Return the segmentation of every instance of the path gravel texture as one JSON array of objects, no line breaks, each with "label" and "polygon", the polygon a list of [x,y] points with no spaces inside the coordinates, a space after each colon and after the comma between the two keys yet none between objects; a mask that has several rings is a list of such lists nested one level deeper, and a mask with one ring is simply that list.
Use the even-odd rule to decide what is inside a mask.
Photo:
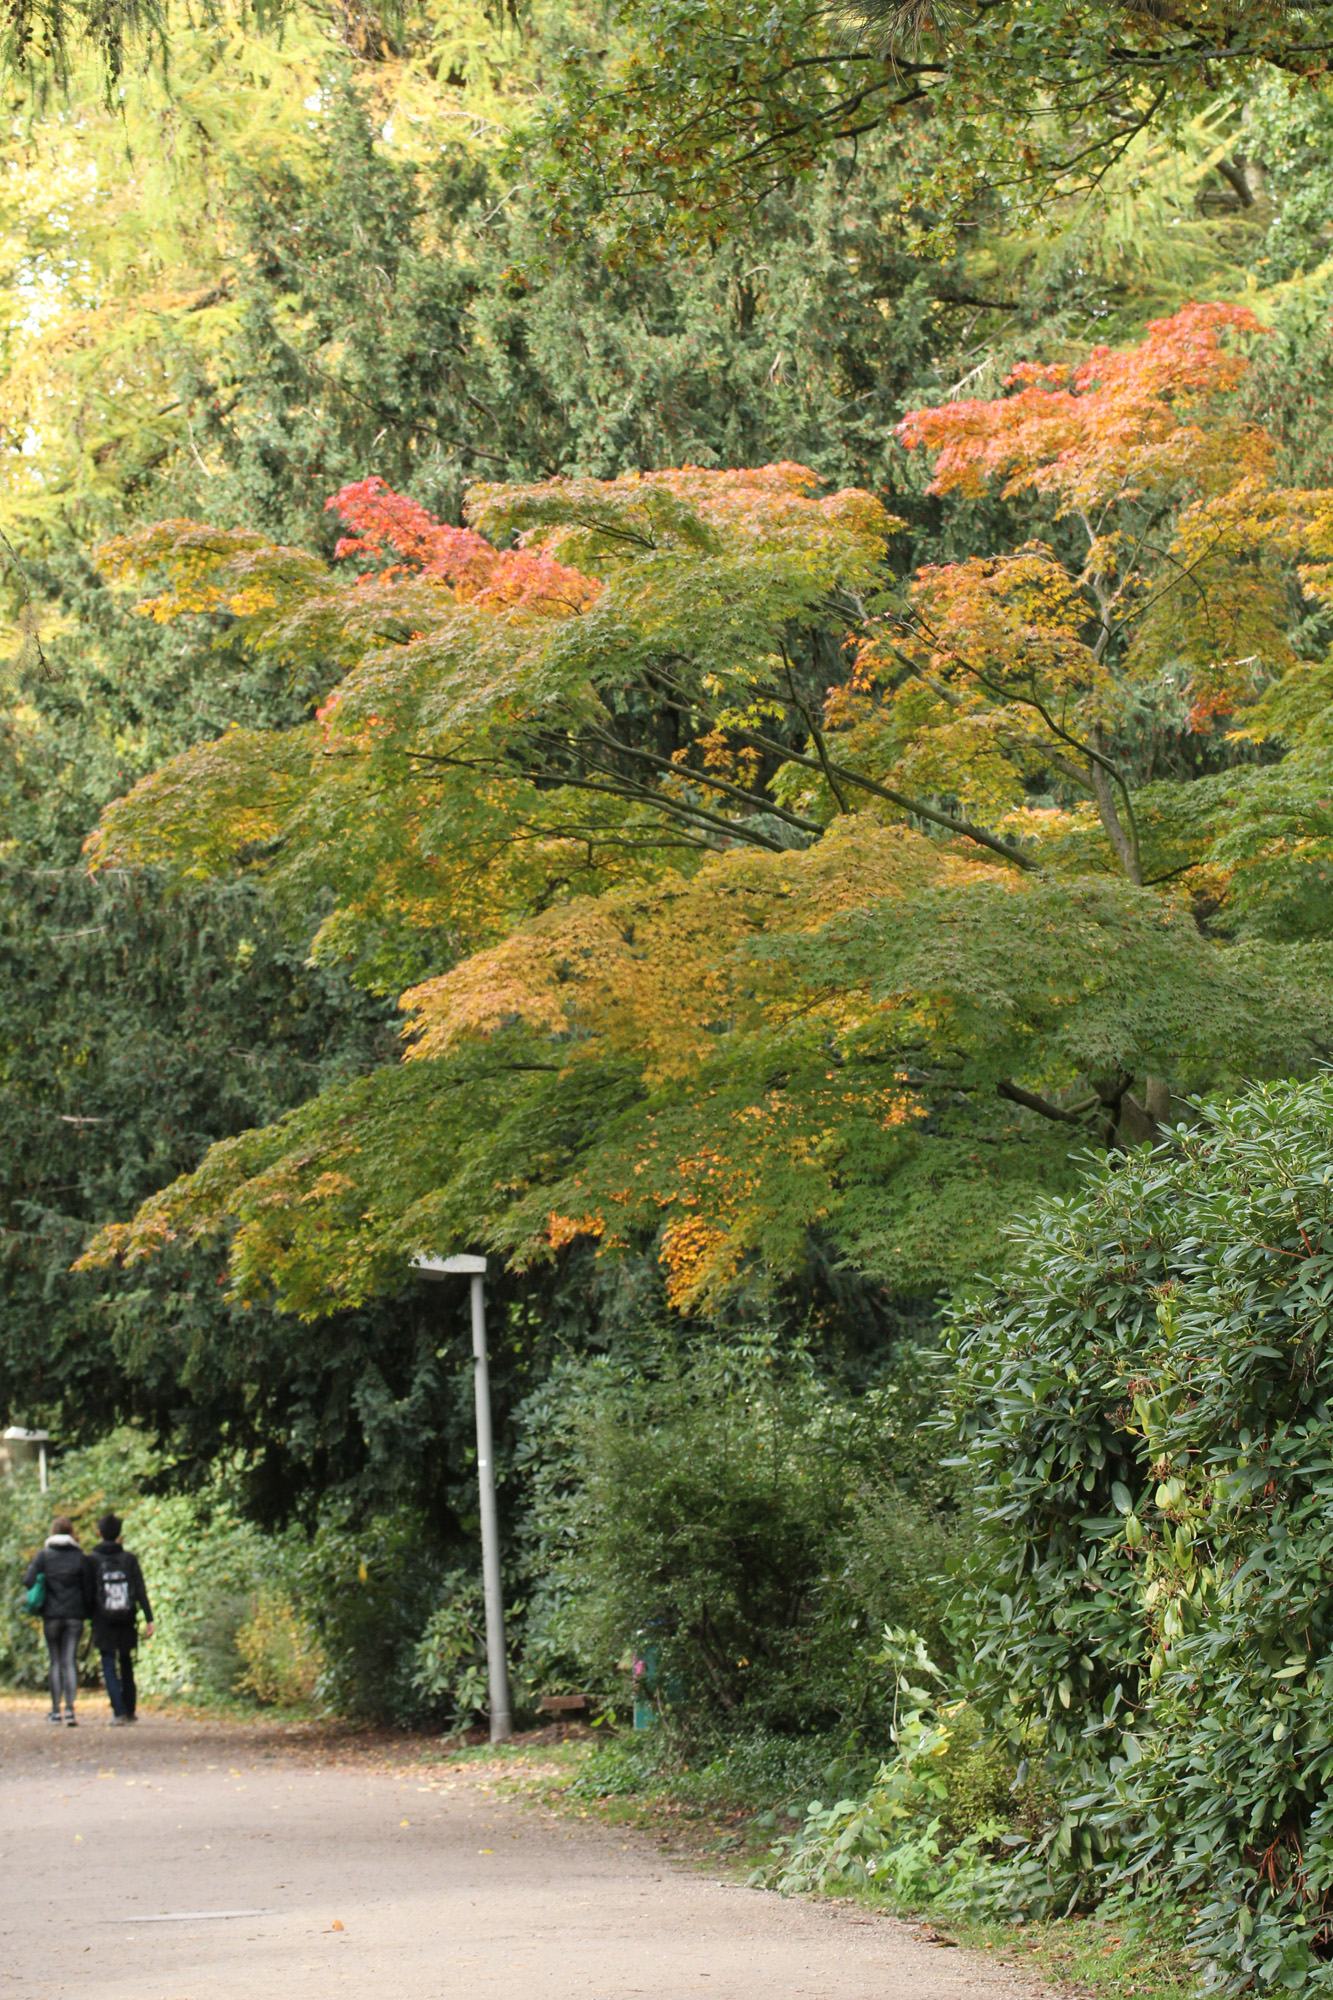
[{"label": "path gravel texture", "polygon": [[706,1996],[720,2000],[1034,2000],[1040,1989],[987,1957],[925,1942],[922,1931],[852,1906],[785,1899],[723,1880],[703,1866],[665,1861],[649,1839],[498,1794],[497,1768],[414,1761],[419,1750],[358,1748],[356,1741],[148,1713],[133,1729],[108,1729],[95,1699],[74,1731],[48,1725],[38,1704],[12,1699],[0,1705],[0,1994],[106,2000],[327,2000],[343,1988],[381,2000],[581,2000],[593,1995]]}]

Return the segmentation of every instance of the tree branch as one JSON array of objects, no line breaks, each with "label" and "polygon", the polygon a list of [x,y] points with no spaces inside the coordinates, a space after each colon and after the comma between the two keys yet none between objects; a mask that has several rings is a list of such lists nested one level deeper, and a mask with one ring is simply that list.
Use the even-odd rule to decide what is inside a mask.
[{"label": "tree branch", "polygon": [[1076,1126],[1082,1124],[1086,1111],[1100,1104],[1100,1097],[1093,1095],[1074,1107],[1064,1108],[1046,1098],[1026,1090],[1007,1079],[1002,1079],[996,1083],[997,1096],[1029,1109],[1050,1120]]},{"label": "tree branch", "polygon": [[[980,844],[1011,864],[1030,872],[1038,872],[1039,864],[1034,858],[972,823],[896,791],[830,760],[830,769],[846,783],[880,798],[913,815]],[[779,752],[786,760],[823,774],[823,769],[818,761],[779,744],[757,732],[741,731],[743,735],[758,746]]]}]

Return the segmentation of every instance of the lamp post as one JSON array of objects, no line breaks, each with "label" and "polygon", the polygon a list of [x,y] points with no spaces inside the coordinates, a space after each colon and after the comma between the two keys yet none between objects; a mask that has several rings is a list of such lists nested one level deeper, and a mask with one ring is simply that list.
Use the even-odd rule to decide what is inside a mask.
[{"label": "lamp post", "polygon": [[443,1259],[420,1257],[412,1259],[412,1268],[431,1280],[459,1274],[470,1276],[479,1490],[490,1709],[490,1738],[493,1743],[508,1741],[513,1733],[507,1667],[494,1469],[483,1285],[487,1265],[484,1256],[458,1255]]},{"label": "lamp post", "polygon": [[44,1494],[48,1491],[47,1446],[50,1441],[50,1434],[43,1430],[27,1430],[18,1426],[10,1426],[3,1434],[4,1441],[12,1445],[20,1444],[30,1447],[35,1446],[39,1467],[40,1491]]}]

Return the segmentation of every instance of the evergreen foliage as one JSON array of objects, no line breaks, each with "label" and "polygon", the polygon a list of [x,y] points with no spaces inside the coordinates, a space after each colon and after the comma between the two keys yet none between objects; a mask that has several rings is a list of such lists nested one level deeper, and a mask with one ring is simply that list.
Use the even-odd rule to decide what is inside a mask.
[{"label": "evergreen foliage", "polygon": [[[980,14],[857,16],[842,39],[802,0],[751,17],[699,0],[601,14],[435,3],[397,18],[291,8],[280,36],[229,4],[170,24],[171,69],[121,62],[125,13],[100,16],[102,68],[56,0],[10,20],[10,59],[69,79],[65,109],[10,122],[0,142],[0,438],[9,663],[0,694],[0,1407],[89,1442],[128,1416],[158,1435],[161,1456],[94,1444],[59,1467],[80,1517],[128,1479],[165,1618],[150,1687],[315,1698],[368,1719],[459,1728],[484,1708],[469,1348],[458,1299],[410,1279],[414,1252],[485,1247],[515,1694],[591,1688],[623,1712],[637,1651],[670,1742],[720,1750],[710,1784],[765,1770],[825,1795],[776,1872],[788,1887],[851,1878],[1028,1914],[1106,1896],[1192,1905],[1197,1947],[1226,1991],[1320,1990],[1328,1981],[1324,1350],[1333,836],[1327,718],[1333,504],[1326,222],[1330,94],[1310,69],[1311,13],[990,6]],[[0,1494],[10,1568],[43,1527],[26,1480]],[[6,1673],[36,1676],[35,1628],[8,1618]],[[966,1448],[942,1474],[927,1414],[940,1402]],[[931,1346],[938,1293],[961,1285],[948,1358]],[[206,1603],[179,1549],[218,1548]]]},{"label": "evergreen foliage", "polygon": [[[0,871],[6,989],[14,996],[5,1013],[0,1101],[6,1301],[0,1375],[5,1405],[17,1412],[62,1408],[67,1437],[136,1410],[136,1397],[124,1384],[122,1336],[141,1352],[172,1325],[187,1347],[209,1325],[224,1340],[217,1267],[207,1258],[140,1293],[136,1315],[123,1291],[68,1279],[69,1263],[95,1227],[193,1163],[210,1143],[283,1111],[347,1067],[357,1068],[374,1056],[380,1012],[333,975],[308,971],[284,948],[258,898],[244,885],[206,888],[166,901],[151,876],[90,878],[72,867],[37,870],[11,866]],[[151,1407],[165,1425],[190,1377],[189,1365],[156,1371]]]},{"label": "evergreen foliage", "polygon": [[888,1720],[877,1656],[883,1622],[916,1615],[942,1641],[927,1579],[949,1556],[952,1490],[919,1447],[918,1421],[926,1413],[929,1373],[909,1346],[880,1361],[878,1379],[853,1401],[817,1371],[809,1347],[741,1326],[725,1341],[711,1335],[686,1348],[669,1333],[646,1336],[593,1363],[565,1364],[520,1413],[522,1452],[533,1478],[527,1523],[530,1602],[525,1640],[527,1673],[547,1685],[564,1670],[577,1686],[603,1689],[614,1706],[646,1701],[676,1736],[698,1743],[760,1732],[856,1732],[881,1740]]},{"label": "evergreen foliage", "polygon": [[610,268],[593,239],[552,264],[541,213],[488,162],[456,143],[424,167],[385,153],[364,96],[351,85],[331,94],[306,166],[253,179],[238,208],[243,229],[236,338],[193,392],[195,435],[211,474],[205,487],[185,464],[175,474],[190,510],[328,551],[333,539],[322,510],[326,495],[371,470],[445,519],[458,520],[464,489],[479,479],[525,481],[559,474],[608,476],[677,465],[735,466],[797,456],[837,483],[884,489],[895,481],[892,431],[908,388],[961,314],[951,297],[964,287],[950,266],[917,258],[892,219],[890,186],[868,162],[835,161],[811,188],[768,202],[743,239],[648,267]]},{"label": "evergreen foliage", "polygon": [[1010,1272],[954,1317],[952,1415],[971,1469],[986,1540],[975,1549],[962,1613],[975,1640],[974,1689],[1021,1756],[1042,1762],[1058,1806],[1041,1839],[1012,1871],[1015,1898],[1066,1902],[1127,1880],[1138,1894],[1186,1898],[1196,1911],[1192,1940],[1225,1992],[1323,1991],[1330,1973],[1326,1792],[1330,1773],[1328,1655],[1329,1297],[1329,1137],[1333,1090],[1323,1077],[1205,1106],[1200,1120],[1165,1147],[1096,1169],[1076,1198],[1043,1204],[1012,1236]]},{"label": "evergreen foliage", "polygon": [[[0,1018],[0,1219],[5,1301],[0,1320],[0,1402],[13,1420],[45,1423],[66,1441],[96,1437],[129,1416],[170,1437],[183,1476],[199,1480],[219,1452],[253,1451],[251,1497],[267,1518],[286,1511],[314,1480],[353,1481],[383,1458],[353,1415],[365,1350],[384,1336],[364,1321],[346,1328],[341,1354],[320,1372],[286,1338],[271,1314],[261,1379],[254,1321],[241,1330],[223,1295],[217,1258],[171,1259],[149,1282],[130,1288],[71,1279],[68,1266],[96,1227],[186,1168],[214,1141],[288,1109],[335,1076],[354,1075],[396,1054],[392,1015],[333,968],[313,968],[251,884],[201,884],[175,895],[150,870],[116,871],[94,880],[79,857],[82,838],[103,802],[163,755],[230,720],[285,722],[302,713],[301,692],[206,627],[190,642],[143,643],[86,564],[69,579],[74,621],[23,662],[0,748],[5,844],[0,857],[0,934],[5,1002]],[[413,1352],[396,1328],[388,1340],[395,1355]]]},{"label": "evergreen foliage", "polygon": [[[397,52],[329,45],[323,22],[301,16],[273,43],[235,21],[178,28],[169,90],[150,72],[127,76],[116,114],[103,115],[86,71],[71,82],[78,116],[16,129],[5,156],[8,239],[5,405],[13,661],[3,778],[12,956],[13,1118],[46,1130],[41,1173],[16,1138],[8,1214],[14,1299],[6,1373],[11,1411],[82,1432],[127,1411],[171,1428],[184,1463],[198,1468],[224,1440],[257,1453],[251,1493],[268,1512],[323,1484],[362,1480],[387,1493],[430,1463],[434,1429],[414,1430],[434,1351],[387,1303],[368,1320],[345,1316],[315,1350],[251,1313],[238,1336],[211,1257],[185,1252],[102,1310],[106,1295],[60,1270],[96,1223],[229,1128],[259,1122],[327,1077],[397,1053],[376,1009],[344,991],[336,968],[301,969],[321,906],[297,895],[279,923],[258,899],[196,888],[183,905],[151,871],[121,871],[98,891],[81,876],[77,848],[105,803],[184,746],[239,728],[289,728],[309,716],[321,683],[249,651],[216,615],[158,632],[129,613],[76,546],[93,524],[196,499],[329,551],[324,492],[375,456],[405,485],[449,513],[478,466],[477,399],[500,416],[501,470],[617,470],[650,452],[720,461],[774,450],[793,424],[822,469],[887,480],[897,400],[956,309],[931,302],[943,281],[886,236],[875,176],[836,167],[813,195],[777,204],[755,242],[654,272],[609,274],[593,248],[574,265],[535,270],[541,227],[487,161],[477,131],[503,132],[531,85],[551,23],[529,32],[453,15],[414,27]],[[196,974],[210,995],[211,1038],[174,1152],[138,1136],[160,1107],[121,1097],[93,1128],[67,1126],[66,1081],[41,1056],[54,1005],[123,1076],[193,1015]],[[235,950],[245,943],[292,988],[293,1013],[316,1039],[265,1050]],[[107,897],[132,900],[154,965],[152,1008],[145,983],[115,981],[98,927]],[[40,1347],[51,1304],[70,1372]],[[450,952],[447,930],[424,938],[423,972]],[[330,1044],[314,1020],[326,1002],[344,1020]],[[84,1187],[95,1134],[101,1206]],[[43,340],[30,339],[33,293],[42,298]],[[367,312],[366,270],[386,287]],[[626,372],[639,384],[625,415]]]}]

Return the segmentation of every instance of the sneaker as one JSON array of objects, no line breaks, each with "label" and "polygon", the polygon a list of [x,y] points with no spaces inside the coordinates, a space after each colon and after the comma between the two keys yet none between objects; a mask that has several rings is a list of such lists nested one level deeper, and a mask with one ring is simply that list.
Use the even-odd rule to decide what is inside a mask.
[{"label": "sneaker", "polygon": [[46,1722],[58,1725],[61,1723],[62,1718],[59,1709],[47,1715]]},{"label": "sneaker", "polygon": [[65,1718],[66,1726],[71,1727],[77,1726],[77,1720],[74,1712],[69,1712]]},{"label": "sneaker", "polygon": [[124,1715],[114,1715],[110,1718],[107,1726],[126,1726],[131,1719]]},{"label": "sneaker", "polygon": [[130,1724],[136,1724],[138,1719],[136,1713],[128,1713],[123,1719]]}]

